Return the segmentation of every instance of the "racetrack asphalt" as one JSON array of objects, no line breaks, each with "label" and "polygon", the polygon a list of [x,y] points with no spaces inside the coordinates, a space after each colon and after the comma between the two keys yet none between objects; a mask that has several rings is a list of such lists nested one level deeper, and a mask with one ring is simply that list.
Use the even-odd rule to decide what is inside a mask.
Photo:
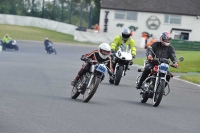
[{"label": "racetrack asphalt", "polygon": [[[87,103],[82,103],[82,94],[75,100],[70,98],[72,86],[70,84],[71,80],[75,77],[83,62],[80,59],[81,55],[89,52],[98,47],[95,45],[61,44],[54,43],[54,45],[58,53],[57,55],[51,54],[45,54],[43,42],[38,42],[18,41],[19,51],[9,50],[0,52],[0,133],[123,133],[200,133],[200,96],[200,88],[194,85],[171,78],[170,85],[171,91],[168,96],[165,96],[158,107],[153,107],[151,98],[146,104],[140,103],[140,91],[135,89],[136,78],[140,73],[137,72],[137,67],[131,67],[131,70],[127,72],[126,76],[122,78],[119,86],[109,84],[107,75],[100,85],[97,91],[91,100]],[[137,57],[145,57],[145,51],[138,48]]]}]

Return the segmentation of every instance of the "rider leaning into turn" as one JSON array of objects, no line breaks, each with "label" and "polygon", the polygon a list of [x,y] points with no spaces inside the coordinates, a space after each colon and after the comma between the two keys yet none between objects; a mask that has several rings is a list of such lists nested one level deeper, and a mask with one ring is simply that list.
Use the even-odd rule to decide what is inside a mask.
[{"label": "rider leaning into turn", "polygon": [[123,29],[122,31],[122,35],[116,36],[114,40],[111,44],[110,47],[111,45],[111,49],[112,51],[110,52],[114,52],[118,50],[120,46],[123,46],[123,48],[126,48],[128,45],[130,50],[131,49],[132,56],[134,59],[136,55],[136,51],[135,42],[131,37],[130,39],[131,33],[131,31],[130,30],[126,28],[127,29]]},{"label": "rider leaning into turn", "polygon": [[[171,41],[171,37],[170,32],[162,32],[160,38],[160,42],[155,42],[151,45],[152,49],[152,50],[155,54],[157,58],[164,58],[169,59],[173,62],[173,66],[176,67],[178,66],[177,60],[174,48],[170,45]],[[148,61],[146,64],[143,72],[139,82],[136,87],[137,89],[141,89],[142,84],[143,82],[147,77],[150,73],[151,69],[156,65],[153,62],[154,54],[148,49],[147,48],[146,54]],[[170,74],[169,71],[166,77],[166,79],[169,83],[170,78]]]},{"label": "rider leaning into turn", "polygon": [[81,59],[82,61],[86,61],[87,63],[85,63],[83,64],[81,69],[79,70],[78,74],[75,78],[71,83],[72,86],[74,86],[77,82],[84,74],[90,70],[91,64],[92,63],[87,62],[89,60],[94,60],[100,63],[103,63],[104,62],[106,66],[108,66],[109,69],[110,67],[110,71],[108,71],[110,76],[112,76],[112,71],[113,73],[112,67],[110,53],[111,50],[109,44],[105,43],[101,43],[98,48],[98,50],[95,50],[87,54],[83,55],[82,55]]},{"label": "rider leaning into turn", "polygon": [[8,35],[10,34],[6,34],[3,38],[2,43],[3,41],[3,45],[10,45],[9,42],[9,41],[13,39]]},{"label": "rider leaning into turn", "polygon": [[52,43],[48,38],[45,38],[44,43],[45,49],[48,54],[50,47],[47,46],[49,46],[49,42]]}]

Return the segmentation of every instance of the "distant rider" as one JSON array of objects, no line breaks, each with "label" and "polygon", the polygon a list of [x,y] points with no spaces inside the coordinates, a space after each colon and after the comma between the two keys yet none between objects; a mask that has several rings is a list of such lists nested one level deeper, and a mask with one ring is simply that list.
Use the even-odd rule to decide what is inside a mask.
[{"label": "distant rider", "polygon": [[47,38],[45,38],[44,44],[46,52],[47,53],[48,53],[50,49],[49,44],[50,43],[54,44]]},{"label": "distant rider", "polygon": [[[156,55],[157,58],[162,58],[169,59],[169,57],[174,64],[172,65],[175,67],[179,66],[178,65],[177,60],[174,48],[170,45],[171,41],[171,36],[170,32],[162,32],[160,37],[160,41],[159,42],[155,42],[151,45],[152,49],[152,50]],[[148,60],[147,64],[146,64],[143,72],[139,82],[136,87],[137,89],[141,89],[142,84],[143,82],[147,77],[150,73],[151,69],[156,65],[153,62],[154,54],[148,49],[147,48],[146,55]],[[168,74],[166,78],[166,79],[169,83],[170,77],[170,75],[168,71]]]},{"label": "distant rider", "polygon": [[[11,44],[12,46],[11,42],[12,38],[8,35],[10,34],[6,34],[3,38],[2,43],[3,41],[3,46],[9,47]],[[7,45],[8,46],[6,46],[6,45]]]},{"label": "distant rider", "polygon": [[95,50],[87,54],[83,55],[82,55],[81,59],[82,61],[86,61],[87,62],[83,64],[81,69],[79,70],[78,74],[75,78],[71,83],[72,86],[74,86],[77,82],[84,74],[90,70],[91,65],[92,64],[87,61],[89,60],[96,60],[97,62],[104,63],[102,62],[106,63],[105,65],[109,67],[107,68],[110,68],[111,73],[108,74],[111,76],[112,76],[112,71],[113,73],[112,67],[110,54],[111,48],[110,50],[110,45],[106,43],[101,43],[98,48],[98,50]]}]

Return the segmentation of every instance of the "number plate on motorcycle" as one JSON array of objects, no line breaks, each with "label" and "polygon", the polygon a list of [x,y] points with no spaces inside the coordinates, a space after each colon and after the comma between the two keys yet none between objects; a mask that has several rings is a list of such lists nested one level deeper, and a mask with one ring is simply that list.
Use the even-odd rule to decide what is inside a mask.
[{"label": "number plate on motorcycle", "polygon": [[169,65],[164,63],[161,63],[159,66],[159,71],[162,73],[166,73],[168,71]]},{"label": "number plate on motorcycle", "polygon": [[101,65],[97,65],[99,66],[95,69],[100,72],[105,73],[107,72],[107,70],[105,66],[100,64]]}]

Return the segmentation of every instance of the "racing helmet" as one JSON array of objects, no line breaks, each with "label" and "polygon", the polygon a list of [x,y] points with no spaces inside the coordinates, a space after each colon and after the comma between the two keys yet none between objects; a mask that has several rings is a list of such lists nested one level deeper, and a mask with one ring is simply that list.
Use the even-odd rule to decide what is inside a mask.
[{"label": "racing helmet", "polygon": [[122,36],[123,40],[128,40],[130,38],[131,34],[131,33],[130,29],[126,28],[122,30]]},{"label": "racing helmet", "polygon": [[164,32],[162,32],[160,38],[161,43],[166,46],[169,46],[171,42],[171,36],[170,32],[166,31]]},{"label": "racing helmet", "polygon": [[98,48],[98,52],[100,56],[102,59],[107,59],[105,58],[109,57],[111,49],[109,44],[107,43],[101,43]]}]

